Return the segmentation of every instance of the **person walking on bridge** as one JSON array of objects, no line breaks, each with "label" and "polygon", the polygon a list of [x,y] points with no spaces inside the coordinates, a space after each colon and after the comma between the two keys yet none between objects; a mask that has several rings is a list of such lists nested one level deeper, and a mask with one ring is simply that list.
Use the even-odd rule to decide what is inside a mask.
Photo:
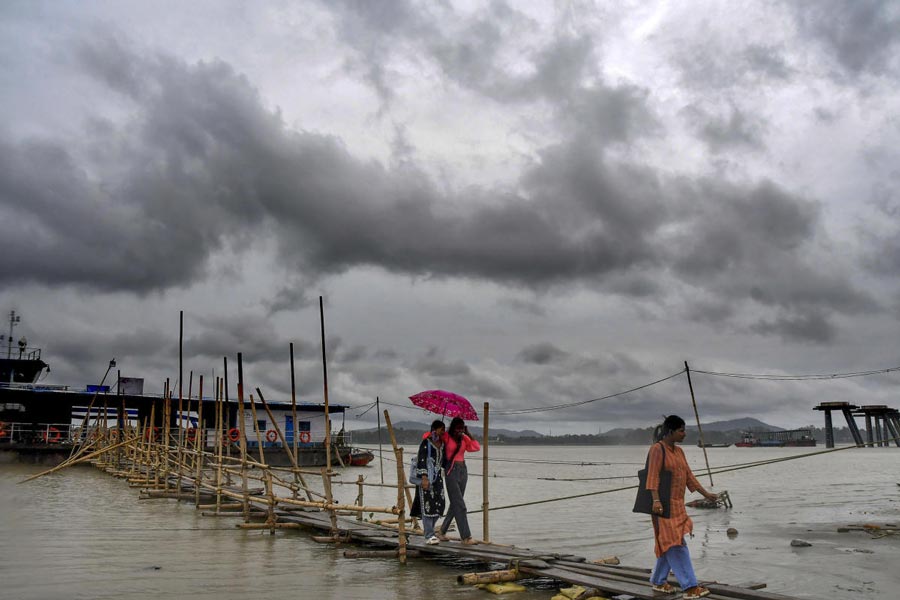
[{"label": "person walking on bridge", "polygon": [[472,438],[462,418],[454,417],[451,422],[448,433],[444,435],[445,484],[450,504],[447,515],[442,523],[439,532],[435,535],[442,541],[448,541],[447,533],[451,523],[455,518],[462,543],[466,545],[473,545],[478,543],[471,535],[467,517],[467,509],[464,499],[468,476],[464,458],[466,452],[476,452],[481,450],[479,442]]},{"label": "person walking on bridge", "polygon": [[[654,437],[655,442],[649,451],[647,468],[646,489],[650,491],[653,499],[652,516],[657,560],[650,579],[653,591],[673,593],[676,589],[666,581],[671,569],[683,590],[683,599],[691,600],[710,595],[710,590],[698,585],[684,536],[692,534],[693,522],[687,514],[684,501],[685,489],[700,493],[711,501],[719,497],[705,490],[691,471],[684,454],[675,444],[683,441],[685,437],[685,420],[675,415],[670,415],[656,429]],[[662,517],[665,511],[659,495],[659,476],[661,468],[672,472],[669,517]]]}]

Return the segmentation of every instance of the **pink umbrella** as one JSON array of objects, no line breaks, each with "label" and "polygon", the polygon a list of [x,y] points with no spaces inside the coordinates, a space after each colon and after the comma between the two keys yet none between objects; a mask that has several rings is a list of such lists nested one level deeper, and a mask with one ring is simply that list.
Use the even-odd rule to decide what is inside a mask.
[{"label": "pink umbrella", "polygon": [[462,396],[448,391],[440,390],[430,390],[421,392],[409,397],[413,404],[431,412],[444,416],[452,418],[458,416],[465,420],[478,420],[477,414],[467,399]]}]

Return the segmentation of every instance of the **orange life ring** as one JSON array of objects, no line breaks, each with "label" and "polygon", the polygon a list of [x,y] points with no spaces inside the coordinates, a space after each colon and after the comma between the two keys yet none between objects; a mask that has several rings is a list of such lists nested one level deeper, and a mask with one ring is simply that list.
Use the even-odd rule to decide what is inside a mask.
[{"label": "orange life ring", "polygon": [[117,441],[119,438],[119,430],[115,429],[111,429],[109,432],[109,436],[111,441]]},{"label": "orange life ring", "polygon": [[6,430],[6,423],[1,421],[0,422],[0,438],[2,438],[6,436],[7,435]]},{"label": "orange life ring", "polygon": [[236,428],[231,428],[228,432],[228,438],[231,442],[235,442],[239,441],[241,433],[239,429],[235,427]]},{"label": "orange life ring", "polygon": [[61,434],[59,430],[52,426],[43,434],[44,442],[46,443],[53,442],[57,442],[61,439]]},{"label": "orange life ring", "polygon": [[160,441],[160,429],[156,425],[151,428],[147,428],[145,431],[144,438],[149,441],[151,438],[155,441]]},{"label": "orange life ring", "polygon": [[274,430],[268,430],[266,433],[266,440],[269,442],[273,443],[278,439],[278,435],[276,431]]},{"label": "orange life ring", "polygon": [[196,428],[192,427],[191,427],[189,428],[188,428],[186,433],[188,441],[193,442],[195,441],[196,437]]},{"label": "orange life ring", "polygon": [[299,434],[299,439],[301,443],[309,443],[311,440],[311,436],[309,432],[307,431],[301,431]]}]

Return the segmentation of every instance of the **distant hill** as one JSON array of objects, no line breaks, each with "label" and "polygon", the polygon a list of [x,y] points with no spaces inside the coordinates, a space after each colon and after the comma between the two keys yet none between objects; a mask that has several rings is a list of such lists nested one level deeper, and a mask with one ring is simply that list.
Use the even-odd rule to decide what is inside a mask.
[{"label": "distant hill", "polygon": [[[407,444],[416,442],[421,439],[422,434],[429,430],[430,422],[400,421],[392,424],[399,443]],[[490,433],[492,440],[500,437],[510,440],[521,438],[540,438],[544,435],[532,430],[519,431],[492,427]],[[378,436],[378,427],[352,431],[352,440],[357,443],[368,443],[377,442]],[[468,427],[470,432],[480,440],[483,436],[483,427],[469,423]],[[382,424],[382,441],[388,440],[386,428]],[[450,419],[445,421],[449,425]]]},{"label": "distant hill", "polygon": [[[736,419],[706,423],[700,423],[704,432],[711,431],[723,432],[728,431],[784,431],[784,428],[770,425],[755,418],[746,417]],[[688,424],[686,431],[696,431],[697,426]]]},{"label": "distant hill", "polygon": [[[779,431],[784,431],[782,427],[773,426],[754,418],[744,417],[730,420],[701,423],[702,428],[704,432]],[[615,428],[603,433],[602,436],[617,437],[624,437],[632,435],[635,429],[623,428]],[[698,431],[696,425],[687,424],[686,431],[689,433]]]},{"label": "distant hill", "polygon": [[[647,445],[652,438],[653,426],[644,428],[616,428],[600,434],[567,434],[554,436],[544,435],[532,430],[517,431],[499,428],[491,428],[491,443],[538,445]],[[785,431],[780,427],[771,425],[751,417],[702,423],[706,443],[733,443],[739,441],[742,431]],[[428,422],[402,421],[394,424],[395,435],[400,444],[417,444],[429,426]],[[377,428],[352,431],[352,442],[358,445],[366,445],[378,442]],[[838,428],[834,430],[836,443],[852,442],[848,428]],[[697,444],[698,434],[696,426],[688,425],[685,445]],[[821,442],[825,440],[824,431],[814,426],[810,426],[813,436]],[[482,439],[483,431],[481,426],[470,424],[469,429],[477,438]],[[381,440],[385,443],[389,443],[387,432],[383,428]]]}]

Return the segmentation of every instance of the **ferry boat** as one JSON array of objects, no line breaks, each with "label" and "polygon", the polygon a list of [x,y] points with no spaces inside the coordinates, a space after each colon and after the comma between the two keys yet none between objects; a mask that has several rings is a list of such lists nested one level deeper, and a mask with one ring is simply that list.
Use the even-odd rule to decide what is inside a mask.
[{"label": "ferry boat", "polygon": [[[148,434],[162,440],[162,407],[166,401],[163,395],[144,394],[144,379],[120,376],[112,386],[103,384],[116,365],[115,360],[111,361],[101,384],[84,386],[50,385],[42,383],[51,367],[41,359],[41,349],[28,347],[23,337],[13,350],[11,340],[4,359],[0,359],[0,460],[20,460],[53,463],[67,459],[72,448],[98,428],[112,429],[143,426],[149,419],[154,406],[157,425]],[[249,456],[258,460],[261,445],[266,464],[291,467],[292,461],[282,447],[284,442],[291,450],[296,440],[298,466],[324,466],[326,462],[325,410],[322,404],[296,403],[296,420],[291,402],[268,401],[271,418],[257,399],[255,407],[257,414],[254,421],[248,398],[244,400],[243,418],[238,401],[232,397],[226,401],[226,426],[222,432],[232,456],[239,454],[238,444],[243,434],[246,440]],[[177,398],[171,399],[170,439],[193,439],[202,434],[207,450],[215,448],[215,398],[203,397],[203,423],[198,422],[198,397],[183,401],[191,406],[178,414]],[[334,466],[347,466],[351,459],[350,435],[342,430],[331,435],[331,461]],[[330,403],[329,418],[344,414],[346,406]],[[20,316],[10,312],[10,339]]]},{"label": "ferry boat", "polygon": [[791,430],[760,432],[757,434],[750,432],[744,432],[740,441],[735,443],[735,447],[815,447],[818,441],[813,437],[810,429],[797,429]]}]

